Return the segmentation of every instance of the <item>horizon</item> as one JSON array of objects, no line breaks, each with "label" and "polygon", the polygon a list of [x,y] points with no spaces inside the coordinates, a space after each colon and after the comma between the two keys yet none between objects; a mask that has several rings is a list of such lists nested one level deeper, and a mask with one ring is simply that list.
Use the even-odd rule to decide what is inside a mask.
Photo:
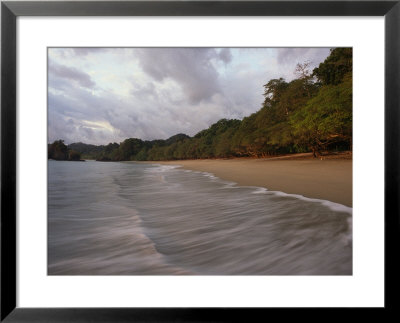
[{"label": "horizon", "polygon": [[[62,140],[68,147],[68,145],[77,144],[93,145],[96,146],[106,146],[109,144],[115,144],[113,143],[121,144],[121,142],[109,142],[105,144],[91,144],[80,141],[68,143],[65,143],[65,140],[61,138],[59,138],[47,143],[49,144],[48,145],[52,144],[55,141]],[[173,135],[165,139],[159,139],[145,140],[140,138],[132,137],[123,139],[122,142],[125,140],[130,139],[138,139],[143,141],[143,142],[147,141],[166,140],[167,140],[177,135],[185,135],[189,137],[189,138],[193,138],[194,137],[183,133],[180,133]]]}]

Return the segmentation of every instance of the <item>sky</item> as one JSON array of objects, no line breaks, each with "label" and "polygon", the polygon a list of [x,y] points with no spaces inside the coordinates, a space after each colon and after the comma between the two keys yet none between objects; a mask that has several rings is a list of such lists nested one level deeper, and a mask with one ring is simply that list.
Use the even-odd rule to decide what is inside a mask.
[{"label": "sky", "polygon": [[201,48],[48,48],[48,142],[63,139],[66,144],[81,142],[98,145],[113,142],[119,143],[128,138],[139,138],[143,140],[166,139],[178,133],[183,133],[192,136],[223,118],[232,119],[241,119],[259,110],[263,101],[264,85],[271,79],[283,77],[287,81],[294,79],[296,64],[308,61],[311,69],[319,65],[329,54],[329,48]]}]

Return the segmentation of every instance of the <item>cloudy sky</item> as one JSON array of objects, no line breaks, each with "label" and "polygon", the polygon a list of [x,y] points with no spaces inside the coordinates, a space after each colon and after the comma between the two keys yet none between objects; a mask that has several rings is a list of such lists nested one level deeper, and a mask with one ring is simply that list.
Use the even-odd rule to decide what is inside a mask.
[{"label": "cloudy sky", "polygon": [[192,136],[222,118],[233,118],[240,119],[260,109],[263,98],[263,87],[270,79],[282,77],[289,81],[295,77],[294,71],[296,64],[310,61],[313,69],[329,55],[329,48],[49,48],[48,54],[48,142],[63,138],[67,144],[74,142],[82,142],[94,144],[106,144],[110,142],[120,142],[127,138],[140,138],[145,140],[164,139],[178,133],[184,133]]}]

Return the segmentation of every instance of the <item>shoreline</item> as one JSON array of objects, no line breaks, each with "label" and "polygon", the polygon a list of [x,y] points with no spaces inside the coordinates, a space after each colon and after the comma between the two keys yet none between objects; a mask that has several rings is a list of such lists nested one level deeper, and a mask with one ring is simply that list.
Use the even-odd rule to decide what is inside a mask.
[{"label": "shoreline", "polygon": [[242,186],[252,186],[263,187],[273,191],[279,191],[290,194],[295,194],[310,198],[326,200],[347,206],[352,208],[352,159],[340,158],[331,158],[323,159],[308,158],[308,156],[299,154],[298,156],[282,156],[274,158],[256,158],[210,159],[163,161],[146,162],[149,163],[167,165],[180,165],[184,169],[211,173],[224,180],[232,181]]}]

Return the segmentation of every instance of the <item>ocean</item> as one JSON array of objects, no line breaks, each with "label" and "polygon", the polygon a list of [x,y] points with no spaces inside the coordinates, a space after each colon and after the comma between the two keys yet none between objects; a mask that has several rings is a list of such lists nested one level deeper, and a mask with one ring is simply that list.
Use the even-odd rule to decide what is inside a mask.
[{"label": "ocean", "polygon": [[352,208],[324,200],[311,199],[258,187],[240,186],[235,183],[222,180],[209,173],[185,170],[178,166],[130,162],[74,162],[48,160],[48,275],[352,275]]}]

